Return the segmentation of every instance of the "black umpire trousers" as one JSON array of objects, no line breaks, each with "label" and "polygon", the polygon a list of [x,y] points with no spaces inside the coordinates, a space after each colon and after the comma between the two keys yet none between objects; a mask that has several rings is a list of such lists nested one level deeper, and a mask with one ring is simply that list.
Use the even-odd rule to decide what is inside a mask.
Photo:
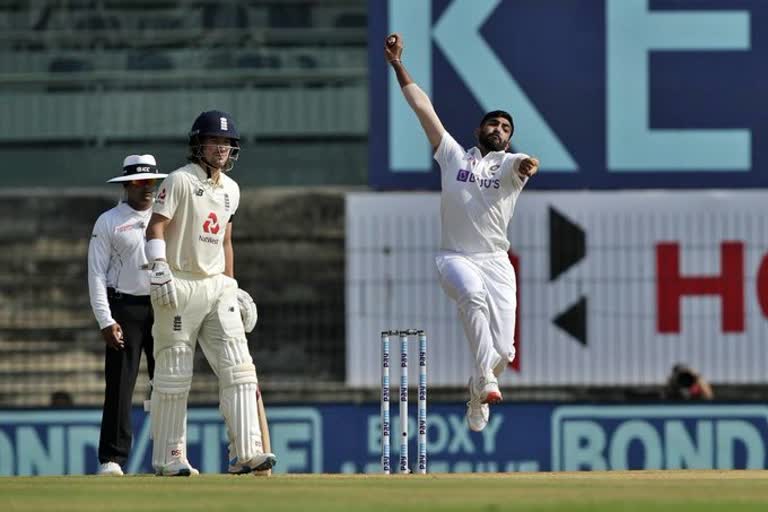
[{"label": "black umpire trousers", "polygon": [[98,455],[100,464],[111,461],[123,466],[127,461],[131,449],[133,432],[131,420],[132,398],[139,370],[142,350],[146,356],[149,378],[153,379],[154,367],[152,328],[153,314],[149,296],[135,296],[123,294],[108,288],[108,296],[110,308],[113,318],[122,328],[125,346],[121,351],[106,346],[105,367],[105,379],[106,383]]}]

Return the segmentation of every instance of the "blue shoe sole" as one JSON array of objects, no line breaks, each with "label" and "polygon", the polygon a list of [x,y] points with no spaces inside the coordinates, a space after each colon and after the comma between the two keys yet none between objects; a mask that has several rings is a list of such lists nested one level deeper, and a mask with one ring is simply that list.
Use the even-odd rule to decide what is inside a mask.
[{"label": "blue shoe sole", "polygon": [[272,468],[276,465],[277,461],[276,457],[272,456],[273,457],[268,457],[264,462],[252,470],[255,471],[264,471],[268,470]]},{"label": "blue shoe sole", "polygon": [[277,458],[273,456],[268,458],[259,465],[255,467],[243,466],[237,471],[229,470],[228,473],[232,475],[236,475],[249,474],[255,472],[266,471],[274,467],[277,463]]}]

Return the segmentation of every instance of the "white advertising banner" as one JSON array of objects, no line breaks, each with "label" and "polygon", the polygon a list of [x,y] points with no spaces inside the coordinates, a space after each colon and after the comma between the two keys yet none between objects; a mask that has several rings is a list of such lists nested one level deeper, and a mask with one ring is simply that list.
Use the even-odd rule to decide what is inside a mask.
[{"label": "white advertising banner", "polygon": [[[715,383],[766,383],[768,377],[768,192],[742,191],[546,192],[526,191],[520,196],[510,228],[511,257],[518,271],[518,359],[502,379],[502,385],[613,385],[662,384],[675,362],[690,364]],[[465,386],[471,358],[453,303],[444,295],[437,280],[434,257],[439,248],[439,195],[435,193],[350,193],[346,199],[346,273],[347,383],[360,388],[380,385],[380,331],[394,329],[424,329],[428,336],[428,379],[430,386]],[[411,383],[416,377],[416,365],[411,365]]]}]

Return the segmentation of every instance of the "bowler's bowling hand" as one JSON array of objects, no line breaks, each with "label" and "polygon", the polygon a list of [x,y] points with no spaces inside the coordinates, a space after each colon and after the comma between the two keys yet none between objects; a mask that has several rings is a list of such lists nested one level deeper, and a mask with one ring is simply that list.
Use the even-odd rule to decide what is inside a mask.
[{"label": "bowler's bowling hand", "polygon": [[393,33],[388,35],[385,41],[385,57],[387,62],[391,63],[394,61],[400,61],[404,46],[402,36],[398,33]]},{"label": "bowler's bowling hand", "polygon": [[529,157],[519,163],[518,172],[521,175],[529,178],[533,176],[538,172],[539,166],[539,160],[533,157]]}]

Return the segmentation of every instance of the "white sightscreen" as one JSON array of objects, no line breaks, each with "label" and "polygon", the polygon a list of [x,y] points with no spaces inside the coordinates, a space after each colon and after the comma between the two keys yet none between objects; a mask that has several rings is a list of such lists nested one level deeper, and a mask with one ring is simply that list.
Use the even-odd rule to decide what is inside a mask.
[{"label": "white sightscreen", "polygon": [[[768,250],[768,192],[721,192],[546,192],[524,191],[520,198],[509,230],[512,249],[521,261],[518,279],[520,302],[519,369],[505,373],[502,384],[563,385],[660,384],[676,362],[685,362],[702,371],[712,382],[751,383],[768,381],[768,318],[768,260],[765,265],[765,290],[758,285],[758,270]],[[439,195],[435,193],[355,193],[347,196],[346,228],[347,244],[347,384],[371,387],[379,385],[379,330],[408,327],[426,329],[430,343],[428,360],[430,385],[464,385],[469,372],[468,351],[453,305],[438,286],[433,259],[439,245]],[[415,382],[415,365],[411,363],[411,382]]]}]

